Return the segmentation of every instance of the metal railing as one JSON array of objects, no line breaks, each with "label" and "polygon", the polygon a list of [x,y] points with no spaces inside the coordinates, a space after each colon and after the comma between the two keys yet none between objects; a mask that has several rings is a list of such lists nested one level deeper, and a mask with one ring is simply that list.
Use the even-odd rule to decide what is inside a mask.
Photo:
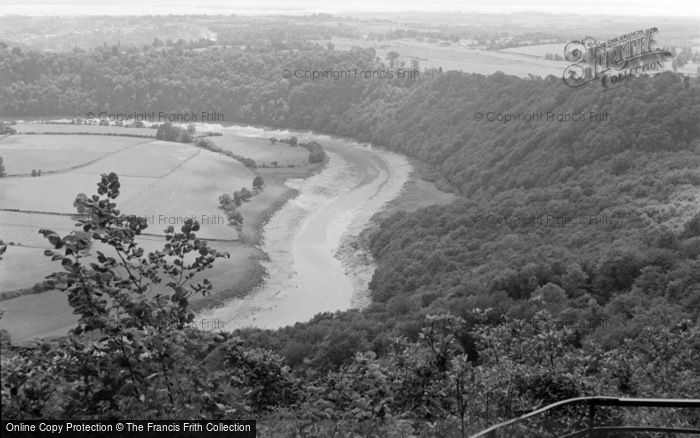
[{"label": "metal railing", "polygon": [[[700,399],[650,399],[599,397],[581,397],[561,401],[541,408],[511,420],[490,427],[470,437],[471,438],[529,437],[552,436],[561,438],[592,437],[622,436],[636,432],[659,433],[670,433],[680,435],[700,435],[700,428],[653,426],[626,426],[596,425],[596,415],[599,407],[667,408],[696,408],[700,415]],[[531,427],[520,427],[519,431],[512,430],[542,416],[547,416],[557,409],[570,409],[581,406],[587,407],[585,414],[585,427],[574,432],[565,432],[558,434],[552,431],[541,435]],[[528,433],[522,429],[529,429]]]}]

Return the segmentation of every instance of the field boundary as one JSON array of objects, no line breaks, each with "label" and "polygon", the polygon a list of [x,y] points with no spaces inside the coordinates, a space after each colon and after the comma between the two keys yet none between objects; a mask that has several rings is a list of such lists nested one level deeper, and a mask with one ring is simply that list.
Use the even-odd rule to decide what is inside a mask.
[{"label": "field boundary", "polygon": [[102,133],[94,132],[94,133],[82,131],[80,132],[50,132],[18,131],[16,135],[87,135],[104,136],[121,137],[142,138],[157,139],[156,135],[150,135],[111,133]]},{"label": "field boundary", "polygon": [[[67,168],[47,171],[45,172],[42,171],[41,175],[32,175],[31,173],[11,174],[6,174],[4,178],[15,178],[38,177],[48,175],[67,173],[88,166],[108,157],[127,150],[137,146],[149,143],[154,140],[150,139],[148,141],[144,141],[113,151],[89,161],[78,165]],[[54,134],[45,134],[49,136]],[[69,136],[74,134],[65,134]],[[39,135],[45,135],[44,133]]]}]

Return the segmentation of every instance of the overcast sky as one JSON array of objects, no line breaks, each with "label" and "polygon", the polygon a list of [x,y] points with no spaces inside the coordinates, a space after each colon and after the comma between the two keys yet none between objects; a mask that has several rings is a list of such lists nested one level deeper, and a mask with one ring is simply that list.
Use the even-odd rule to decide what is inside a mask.
[{"label": "overcast sky", "polygon": [[306,14],[316,12],[338,13],[356,11],[368,12],[385,11],[448,11],[481,12],[514,12],[531,11],[596,15],[673,16],[687,16],[700,17],[700,0],[573,0],[563,1],[541,0],[338,0],[158,0],[151,1],[135,0],[102,1],[88,0],[0,0],[0,14],[43,15],[130,15],[153,14],[240,14],[244,15],[261,14]]}]

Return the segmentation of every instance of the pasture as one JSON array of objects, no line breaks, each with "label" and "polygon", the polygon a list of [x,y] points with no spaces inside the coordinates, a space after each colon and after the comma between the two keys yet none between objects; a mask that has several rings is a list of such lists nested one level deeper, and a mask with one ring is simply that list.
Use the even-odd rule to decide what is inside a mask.
[{"label": "pasture", "polygon": [[[53,228],[57,231],[67,232],[72,229],[73,220],[68,215],[74,213],[73,201],[78,193],[94,194],[101,173],[115,172],[120,176],[121,188],[117,202],[122,212],[148,218],[149,226],[148,233],[159,234],[169,225],[180,226],[186,218],[195,218],[203,224],[200,237],[232,241],[238,240],[238,235],[218,208],[218,198],[220,194],[250,186],[254,174],[240,163],[227,157],[186,144],[116,137],[77,136],[83,143],[66,146],[73,136],[46,136],[18,136],[19,142],[11,142],[14,154],[5,154],[9,149],[3,151],[10,175],[10,161],[27,153],[18,146],[26,146],[30,152],[40,147],[43,153],[30,162],[35,168],[49,169],[55,157],[61,157],[62,165],[71,170],[34,177],[7,177],[0,180],[0,215],[4,240],[37,249],[36,254],[28,249],[14,250],[16,262],[31,266],[37,263],[46,244],[38,233],[39,228]],[[2,274],[2,290],[10,290],[33,285],[38,279],[20,270],[13,270]],[[85,165],[84,152],[97,159]],[[97,151],[105,153],[100,159]]]},{"label": "pasture", "polygon": [[19,123],[13,126],[19,133],[85,133],[101,135],[131,135],[155,137],[156,133],[156,129],[146,127],[142,128],[130,127],[106,126],[94,125],[77,125],[65,123],[42,123],[31,122],[27,123]]},{"label": "pasture", "polygon": [[546,54],[557,54],[563,57],[566,44],[558,43],[554,43],[552,44],[543,44],[509,48],[500,50],[501,53],[523,55],[539,58],[544,58]]},{"label": "pasture", "polygon": [[63,135],[57,136],[35,135],[14,135],[0,138],[0,154],[3,158],[7,176],[31,174],[32,169],[41,170],[42,173],[66,171],[79,166],[85,166],[99,159],[149,141],[148,139],[139,138],[111,137],[100,137],[80,135]]},{"label": "pasture", "polygon": [[271,163],[276,162],[281,167],[286,167],[289,165],[300,166],[304,166],[308,164],[308,152],[305,148],[299,147],[292,147],[285,143],[280,143],[272,144],[269,139],[242,135],[231,130],[223,129],[223,136],[212,137],[211,139],[215,144],[223,149],[245,157],[252,158],[260,166],[271,166]]},{"label": "pasture", "polygon": [[410,69],[412,60],[418,60],[421,70],[425,68],[441,68],[445,70],[458,70],[468,73],[491,74],[500,71],[504,73],[521,77],[526,77],[530,74],[546,77],[551,74],[559,77],[563,70],[569,63],[535,58],[527,53],[512,53],[504,51],[491,51],[476,49],[455,44],[443,45],[408,39],[384,41],[370,41],[358,39],[334,37],[329,40],[317,41],[321,44],[332,43],[340,50],[348,50],[354,47],[366,48],[373,47],[378,57],[385,60],[387,53],[394,51],[400,54],[398,61],[405,63],[404,69]]},{"label": "pasture", "polygon": [[[292,193],[285,183],[287,177],[305,177],[309,171],[307,149],[282,144],[272,145],[268,140],[231,134],[212,138],[218,146],[263,163],[277,161],[281,167],[292,163],[299,167],[259,169],[266,182],[264,190],[239,209],[244,218],[243,241],[219,208],[219,196],[246,187],[250,190],[255,173],[236,160],[192,145],[141,138],[95,135],[15,135],[0,139],[0,155],[4,158],[8,176],[0,180],[0,236],[9,246],[0,265],[0,292],[26,290],[43,280],[45,276],[60,269],[60,265],[42,254],[51,245],[37,232],[44,227],[64,235],[76,229],[73,202],[78,193],[93,194],[102,173],[116,172],[120,178],[120,195],[116,202],[123,213],[145,217],[150,225],[138,240],[146,251],[161,249],[164,242],[163,231],[169,224],[178,228],[186,218],[196,218],[202,226],[197,236],[210,239],[210,247],[230,253],[230,258],[218,260],[213,269],[207,271],[206,276],[214,285],[213,296],[219,299],[243,294],[258,281],[261,271],[258,261],[262,255],[256,245],[261,225]],[[63,296],[53,290],[0,301],[0,308],[6,312],[0,323],[17,340],[64,333],[76,321]],[[42,169],[42,176],[11,176],[25,174],[32,169]],[[53,128],[58,126],[80,130],[86,125],[41,125]],[[94,127],[107,133],[115,127]],[[91,252],[105,249],[96,243]],[[194,303],[203,297],[193,297]]]}]

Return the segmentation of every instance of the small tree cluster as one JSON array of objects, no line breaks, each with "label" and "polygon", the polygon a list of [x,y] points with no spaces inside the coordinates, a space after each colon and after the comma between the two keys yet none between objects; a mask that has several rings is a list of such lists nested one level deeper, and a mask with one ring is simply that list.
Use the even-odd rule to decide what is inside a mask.
[{"label": "small tree cluster", "polygon": [[11,126],[4,122],[0,121],[0,135],[13,135],[17,133],[15,129]]},{"label": "small tree cluster", "polygon": [[321,163],[325,162],[327,156],[321,145],[317,141],[313,141],[308,143],[300,143],[300,146],[305,147],[309,152],[308,160],[310,164]]},{"label": "small tree cluster", "polygon": [[158,127],[156,135],[156,139],[167,141],[185,143],[191,143],[193,140],[193,136],[194,130],[189,128],[195,128],[192,124],[188,129],[184,129],[174,126],[169,122],[165,122]]},{"label": "small tree cluster", "polygon": [[243,222],[243,216],[237,210],[243,203],[249,201],[254,194],[250,189],[244,187],[239,190],[234,192],[232,196],[227,194],[222,194],[219,198],[220,208],[226,213],[230,225],[235,227],[239,232],[242,230]]}]

